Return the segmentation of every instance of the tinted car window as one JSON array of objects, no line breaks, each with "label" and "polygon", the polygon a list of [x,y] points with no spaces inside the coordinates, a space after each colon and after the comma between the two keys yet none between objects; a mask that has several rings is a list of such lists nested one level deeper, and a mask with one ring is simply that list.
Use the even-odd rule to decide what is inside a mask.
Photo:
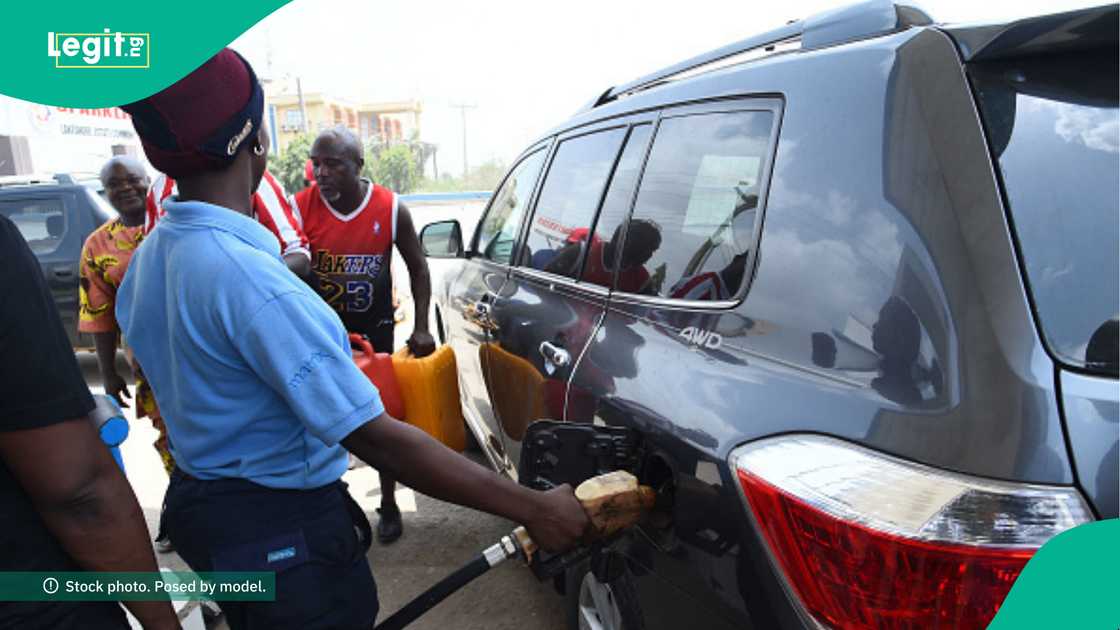
[{"label": "tinted car window", "polygon": [[477,246],[476,250],[486,258],[495,262],[506,264],[510,262],[515,241],[531,195],[545,156],[545,151],[541,149],[523,159],[512,171],[494,197],[489,209],[479,228]]},{"label": "tinted car window", "polygon": [[666,298],[706,301],[732,299],[744,284],[758,207],[758,193],[773,123],[772,112],[731,112],[668,118],[660,123],[636,199],[623,250],[620,275],[649,276],[647,292]]},{"label": "tinted car window", "polygon": [[[632,128],[611,180],[599,214],[580,280],[611,288],[616,250],[611,243],[622,242],[621,227],[629,214],[630,206],[651,132],[651,124],[642,124]],[[623,275],[618,290],[634,293],[643,291],[642,282],[631,275]]]},{"label": "tinted car window", "polygon": [[1058,360],[1079,367],[1115,374],[1118,370],[1117,319],[1120,308],[1120,279],[1118,273],[1120,218],[1120,118],[1118,107],[1115,54],[1096,56],[1085,55],[1057,61],[1035,60],[987,66],[973,70],[984,118],[1001,171],[1014,226],[1045,341]]},{"label": "tinted car window", "polygon": [[57,250],[67,230],[67,223],[64,205],[61,199],[54,198],[42,199],[7,200],[0,202],[0,213],[11,220],[15,224],[35,255],[39,256],[52,253]]},{"label": "tinted car window", "polygon": [[624,127],[572,138],[561,142],[544,181],[522,252],[520,264],[560,275],[574,278],[578,272],[588,234],[606,184],[626,131]]}]

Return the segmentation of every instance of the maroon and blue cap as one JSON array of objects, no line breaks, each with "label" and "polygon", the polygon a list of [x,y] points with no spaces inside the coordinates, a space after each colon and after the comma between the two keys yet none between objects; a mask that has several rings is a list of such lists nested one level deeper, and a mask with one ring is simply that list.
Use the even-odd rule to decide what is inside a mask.
[{"label": "maroon and blue cap", "polygon": [[250,64],[232,49],[225,48],[182,79],[154,95],[121,107],[132,116],[133,125],[141,140],[146,156],[153,166],[170,177],[178,179],[228,167],[242,149],[252,144],[261,126],[264,104],[263,91]]}]

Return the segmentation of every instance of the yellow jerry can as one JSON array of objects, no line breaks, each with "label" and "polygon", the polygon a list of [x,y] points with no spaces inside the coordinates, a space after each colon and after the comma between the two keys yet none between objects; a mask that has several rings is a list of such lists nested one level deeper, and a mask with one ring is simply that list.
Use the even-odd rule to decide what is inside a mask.
[{"label": "yellow jerry can", "polygon": [[393,354],[393,365],[406,412],[406,421],[421,429],[450,448],[462,452],[466,446],[465,428],[459,392],[455,356],[450,346],[444,345],[437,348],[433,354],[423,358],[414,357],[407,346]]}]

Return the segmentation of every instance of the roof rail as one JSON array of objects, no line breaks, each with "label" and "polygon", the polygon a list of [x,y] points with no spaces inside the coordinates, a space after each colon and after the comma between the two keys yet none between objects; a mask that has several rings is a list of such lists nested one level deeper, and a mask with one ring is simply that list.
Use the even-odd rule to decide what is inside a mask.
[{"label": "roof rail", "polygon": [[58,182],[51,175],[43,174],[24,174],[20,175],[0,176],[0,187],[21,186],[49,184],[57,184]]},{"label": "roof rail", "polygon": [[859,3],[824,12],[799,21],[793,21],[779,28],[732,43],[659,70],[622,85],[607,90],[589,103],[585,110],[600,106],[626,95],[659,85],[687,72],[696,70],[741,54],[759,50],[768,51],[787,43],[799,41],[801,50],[822,48],[846,42],[900,31],[910,27],[932,24],[932,20],[921,10],[910,6],[897,4],[891,0],[868,0]]}]

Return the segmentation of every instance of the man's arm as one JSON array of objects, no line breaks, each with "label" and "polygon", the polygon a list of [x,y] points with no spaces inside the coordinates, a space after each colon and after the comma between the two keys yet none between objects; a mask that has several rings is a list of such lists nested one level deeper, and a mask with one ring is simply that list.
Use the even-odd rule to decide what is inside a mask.
[{"label": "man's arm", "polygon": [[569,487],[543,493],[527,489],[495,474],[451,450],[418,429],[387,416],[376,389],[353,362],[346,333],[336,315],[324,302],[301,291],[289,291],[270,300],[263,306],[250,305],[253,310],[244,318],[231,318],[237,323],[228,333],[251,370],[283,398],[310,433],[329,446],[340,443],[363,460],[432,496],[501,515],[526,525],[539,544],[550,550],[569,547],[581,538],[587,519]]},{"label": "man's arm", "polygon": [[284,261],[289,270],[297,276],[310,284],[310,280],[312,275],[310,260],[306,253],[300,251],[289,253],[283,256]]},{"label": "man's arm", "polygon": [[[53,534],[79,565],[91,571],[157,571],[143,516],[130,487],[85,415],[94,405],[34,255],[10,220],[0,215],[0,285],[19,307],[0,309],[0,345],[6,360],[0,363],[0,459],[24,490]],[[169,602],[129,602],[128,607],[146,628],[179,628],[178,620]]]},{"label": "man's arm", "polygon": [[431,293],[430,274],[425,256],[409,211],[402,203],[398,205],[396,244],[408,269],[414,306],[414,330],[407,344],[415,356],[422,357],[429,355],[435,350],[435,342],[429,330],[429,309]]},{"label": "man's arm", "polygon": [[[86,570],[117,572],[153,572],[158,570],[142,512],[127,481],[86,418],[77,418],[45,427],[0,433],[0,458],[27,492],[48,527],[75,561]],[[178,620],[169,601],[122,602],[146,628],[180,628]]]},{"label": "man's arm", "polygon": [[288,195],[279,182],[266,170],[252,199],[253,209],[258,221],[276,236],[280,243],[284,261],[289,270],[314,288],[318,285],[312,273],[310,259],[309,242],[303,230],[294,198]]},{"label": "man's arm", "polygon": [[92,248],[95,236],[91,235],[83,245],[81,252],[79,292],[80,311],[78,328],[79,332],[93,335],[99,370],[102,377],[106,393],[115,398],[122,407],[128,407],[123,398],[130,396],[124,380],[116,371],[117,334],[118,328],[114,312],[116,288],[110,285],[98,268]]},{"label": "man's arm", "polygon": [[362,425],[342,440],[343,446],[373,467],[390,474],[416,490],[433,497],[501,516],[524,525],[535,542],[546,551],[564,551],[582,539],[589,521],[569,486],[565,485],[546,492],[535,491],[517,484],[453,451],[415,427],[383,414],[377,418]]},{"label": "man's arm", "polygon": [[98,365],[106,394],[111,396],[124,408],[130,406],[123,400],[130,397],[130,393],[124,380],[116,370],[117,332],[97,332],[93,335]]}]

